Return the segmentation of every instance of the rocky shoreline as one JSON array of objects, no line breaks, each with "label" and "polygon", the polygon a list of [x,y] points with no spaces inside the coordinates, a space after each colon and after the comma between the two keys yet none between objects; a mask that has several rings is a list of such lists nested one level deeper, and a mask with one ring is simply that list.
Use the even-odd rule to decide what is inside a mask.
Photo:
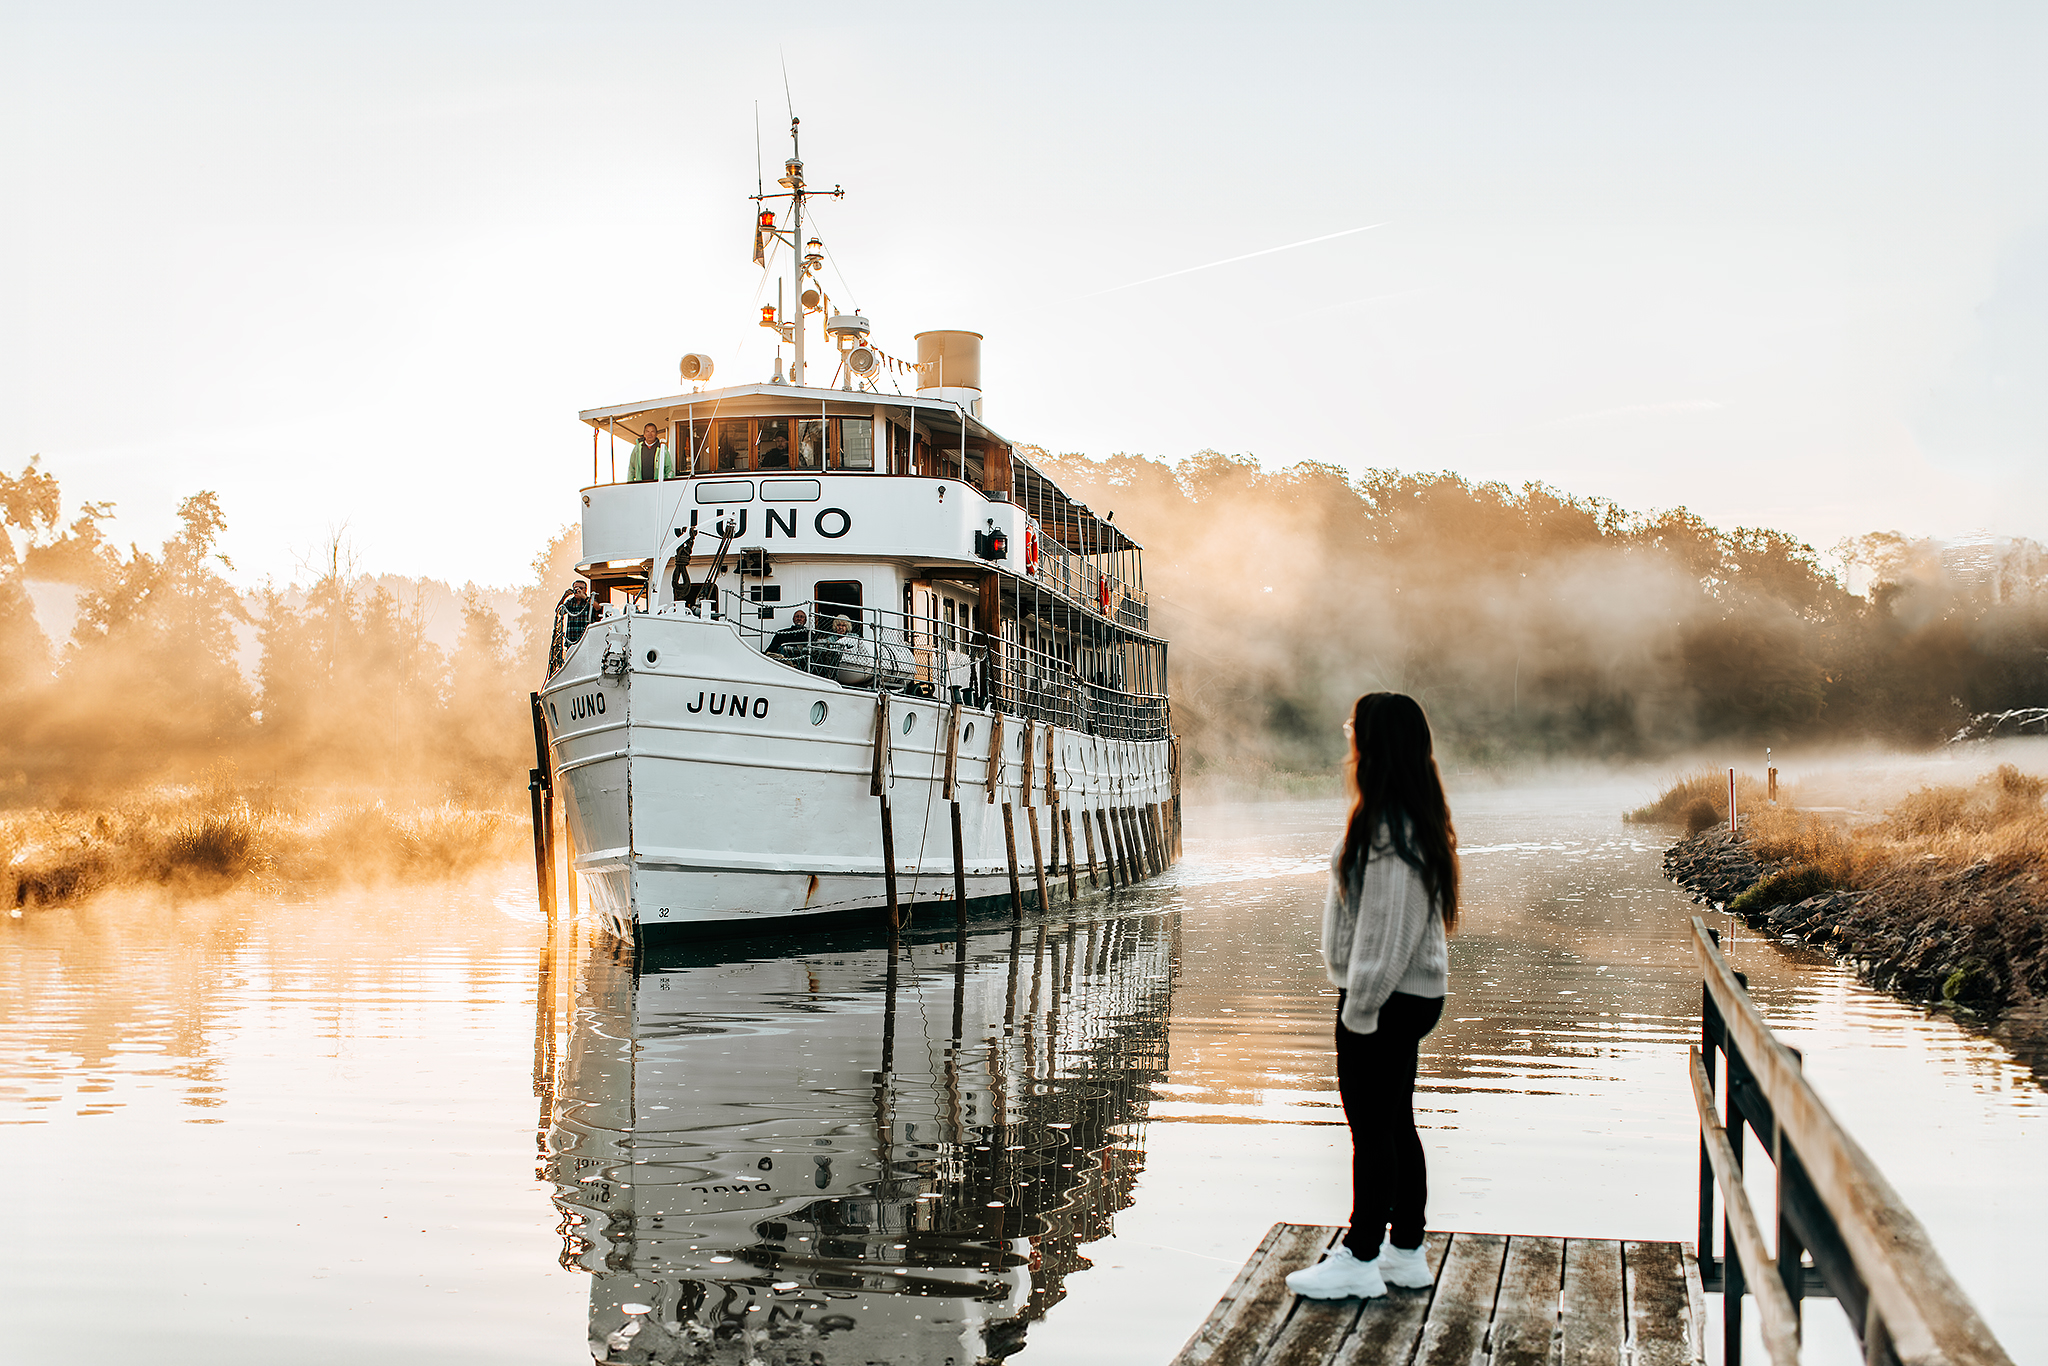
[{"label": "rocky shoreline", "polygon": [[1859,890],[1824,890],[1805,896],[1806,887],[1788,886],[1783,900],[1770,893],[1791,878],[1766,885],[1766,880],[1785,871],[1756,856],[1744,836],[1716,827],[1677,842],[1664,855],[1665,874],[1701,902],[1730,908],[1761,933],[1826,951],[1880,990],[1988,1026],[2041,1072],[2048,1057],[2048,884],[2036,868],[1997,868],[1986,860],[1957,869],[1929,861],[1890,870]]}]

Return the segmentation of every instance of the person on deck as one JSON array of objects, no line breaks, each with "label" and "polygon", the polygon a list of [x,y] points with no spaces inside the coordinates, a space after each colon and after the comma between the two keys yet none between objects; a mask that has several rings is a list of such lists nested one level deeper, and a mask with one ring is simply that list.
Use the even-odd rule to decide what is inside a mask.
[{"label": "person on deck", "polygon": [[804,610],[799,608],[794,612],[791,625],[775,633],[768,646],[767,653],[787,658],[799,662],[814,633],[809,627],[807,615]]},{"label": "person on deck", "polygon": [[1426,1287],[1434,1282],[1423,1251],[1427,1188],[1424,1152],[1412,1110],[1420,1041],[1439,1022],[1447,989],[1447,933],[1455,927],[1460,902],[1456,837],[1433,752],[1430,729],[1422,706],[1406,695],[1376,692],[1360,698],[1344,728],[1351,743],[1349,770],[1352,805],[1344,837],[1334,849],[1320,945],[1329,979],[1338,989],[1336,1068],[1341,1100],[1353,1139],[1353,1207],[1348,1231],[1317,1265],[1290,1273],[1286,1283],[1297,1295],[1320,1299],[1382,1296],[1389,1286]]},{"label": "person on deck", "polygon": [[578,577],[559,600],[555,613],[556,626],[550,652],[549,671],[551,675],[559,670],[566,657],[587,630],[594,615],[594,605],[590,597],[588,582]]},{"label": "person on deck", "polygon": [[673,478],[675,473],[672,454],[668,446],[661,441],[657,425],[650,422],[645,426],[642,437],[634,446],[628,464],[628,482],[638,482]]}]

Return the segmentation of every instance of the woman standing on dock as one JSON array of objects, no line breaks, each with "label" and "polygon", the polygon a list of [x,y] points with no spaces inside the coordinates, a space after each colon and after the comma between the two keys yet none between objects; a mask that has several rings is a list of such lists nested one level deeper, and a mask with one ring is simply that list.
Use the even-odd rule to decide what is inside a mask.
[{"label": "woman standing on dock", "polygon": [[1288,1274],[1287,1285],[1299,1295],[1324,1299],[1383,1296],[1388,1284],[1417,1288],[1433,1283],[1423,1252],[1426,1194],[1425,1156],[1412,1111],[1420,1042],[1441,1017],[1447,985],[1446,933],[1456,924],[1459,879],[1455,836],[1423,709],[1406,694],[1374,693],[1360,698],[1344,728],[1352,743],[1348,766],[1353,802],[1344,837],[1333,852],[1321,943],[1329,978],[1340,990],[1335,1034],[1340,1095],[1353,1138],[1353,1210],[1347,1235],[1317,1265]]}]

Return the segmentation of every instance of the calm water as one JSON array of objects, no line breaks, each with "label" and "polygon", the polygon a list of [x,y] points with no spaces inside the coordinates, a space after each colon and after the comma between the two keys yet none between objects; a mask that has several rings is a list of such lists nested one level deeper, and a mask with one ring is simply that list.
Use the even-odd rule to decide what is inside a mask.
[{"label": "calm water", "polygon": [[[518,875],[464,889],[184,906],[139,902],[0,921],[0,1150],[15,1187],[16,1231],[0,1249],[0,1338],[10,1359],[65,1359],[144,1349],[158,1362],[749,1362],[1163,1362],[1178,1350],[1273,1220],[1342,1221],[1348,1153],[1330,1070],[1331,993],[1314,957],[1324,858],[1340,820],[1334,802],[1192,808],[1184,863],[1159,884],[1025,923],[977,922],[962,939],[935,908],[895,955],[875,936],[699,949],[629,966],[601,944],[566,935],[549,956],[531,890]],[[1658,840],[1615,819],[1636,785],[1457,793],[1470,897],[1445,1022],[1426,1044],[1422,1096],[1437,1228],[1688,1239],[1694,1223],[1695,1134],[1684,1066],[1700,995],[1684,931],[1692,908],[1660,878]],[[1822,959],[1743,937],[1731,952],[1818,1088],[1900,1190],[2016,1360],[2048,1358],[2036,1231],[2048,1216],[2041,1087],[1995,1044],[1864,990]],[[1810,1361],[1853,1361],[1838,1310],[1809,1305]]]}]

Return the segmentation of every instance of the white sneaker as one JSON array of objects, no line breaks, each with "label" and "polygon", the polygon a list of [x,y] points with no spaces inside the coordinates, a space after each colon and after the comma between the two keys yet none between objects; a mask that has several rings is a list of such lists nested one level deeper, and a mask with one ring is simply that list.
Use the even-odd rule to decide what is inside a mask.
[{"label": "white sneaker", "polygon": [[1383,1279],[1388,1285],[1409,1288],[1427,1288],[1435,1283],[1430,1271],[1422,1248],[1403,1249],[1389,1243],[1384,1245],[1376,1261]]},{"label": "white sneaker", "polygon": [[1374,1298],[1383,1296],[1388,1292],[1377,1261],[1360,1261],[1340,1242],[1315,1266],[1289,1273],[1285,1279],[1289,1289],[1301,1296],[1318,1299]]}]

